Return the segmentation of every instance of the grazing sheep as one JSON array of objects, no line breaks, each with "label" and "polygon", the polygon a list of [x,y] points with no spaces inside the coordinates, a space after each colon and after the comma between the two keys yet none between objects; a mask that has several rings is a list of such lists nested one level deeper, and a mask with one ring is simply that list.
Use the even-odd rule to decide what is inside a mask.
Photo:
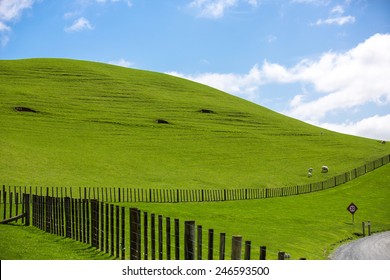
[{"label": "grazing sheep", "polygon": [[310,173],[314,172],[313,171],[313,168],[309,168],[308,171]]},{"label": "grazing sheep", "polygon": [[330,169],[326,166],[322,166],[321,171],[323,173],[327,173],[329,170]]},{"label": "grazing sheep", "polygon": [[312,177],[312,173],[310,172],[308,172],[308,176],[309,178]]}]

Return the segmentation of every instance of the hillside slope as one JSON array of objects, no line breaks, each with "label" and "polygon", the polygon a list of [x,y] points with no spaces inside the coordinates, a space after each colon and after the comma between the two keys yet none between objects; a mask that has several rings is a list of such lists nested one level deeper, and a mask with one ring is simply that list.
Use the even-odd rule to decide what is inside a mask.
[{"label": "hillside slope", "polygon": [[[200,84],[163,74],[130,69],[98,63],[60,59],[27,59],[29,60],[0,61],[0,176],[2,184],[44,186],[90,186],[208,188],[276,187],[323,180],[389,153],[390,145],[384,145],[375,140],[344,135],[324,130],[284,116],[260,106]],[[322,174],[318,171],[323,164],[330,167],[329,174]],[[307,178],[308,167],[314,167],[313,178]]]}]

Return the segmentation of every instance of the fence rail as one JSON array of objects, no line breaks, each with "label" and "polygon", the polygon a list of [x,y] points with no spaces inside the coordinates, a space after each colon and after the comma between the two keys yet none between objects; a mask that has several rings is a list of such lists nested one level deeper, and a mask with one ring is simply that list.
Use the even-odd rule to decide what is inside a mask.
[{"label": "fence rail", "polygon": [[94,199],[101,201],[114,203],[119,202],[138,202],[161,203],[200,202],[226,201],[237,200],[260,199],[296,195],[319,191],[338,186],[374,170],[390,162],[390,154],[376,160],[324,181],[301,185],[278,188],[253,188],[231,189],[154,189],[138,188],[86,187],[82,188],[66,187],[50,187],[4,187],[0,192],[0,203],[4,203],[7,191],[15,194],[14,200],[19,199],[20,202],[23,194],[59,197],[67,197],[85,199]]}]

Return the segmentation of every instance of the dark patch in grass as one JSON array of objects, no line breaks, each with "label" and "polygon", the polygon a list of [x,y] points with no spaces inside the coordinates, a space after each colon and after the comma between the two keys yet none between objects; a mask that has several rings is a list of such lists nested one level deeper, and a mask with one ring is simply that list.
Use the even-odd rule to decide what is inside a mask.
[{"label": "dark patch in grass", "polygon": [[16,107],[15,108],[14,107],[15,111],[20,112],[28,112],[35,113],[39,112],[35,110],[27,107],[18,107],[20,106]]},{"label": "dark patch in grass", "polygon": [[212,110],[208,109],[203,109],[199,110],[199,112],[207,114],[214,114],[216,113]]},{"label": "dark patch in grass", "polygon": [[159,124],[171,124],[169,122],[163,119],[156,119],[155,122]]}]

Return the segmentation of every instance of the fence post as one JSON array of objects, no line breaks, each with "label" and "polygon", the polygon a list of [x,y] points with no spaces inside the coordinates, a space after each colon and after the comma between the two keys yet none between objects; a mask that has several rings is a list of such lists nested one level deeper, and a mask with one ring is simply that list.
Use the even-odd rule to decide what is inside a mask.
[{"label": "fence post", "polygon": [[365,223],[363,220],[362,225],[362,229],[363,237],[365,237]]},{"label": "fence post", "polygon": [[260,255],[259,259],[262,260],[266,260],[266,246],[260,246]]},{"label": "fence post", "polygon": [[175,219],[174,221],[175,227],[175,260],[179,260],[180,258],[180,243],[179,226],[179,219]]},{"label": "fence post", "polygon": [[163,258],[163,222],[162,215],[158,215],[158,238],[159,256],[159,260],[162,260]]},{"label": "fence post", "polygon": [[6,201],[7,197],[5,189],[5,187],[3,184],[3,197],[4,209],[4,213],[3,220],[7,219],[6,218]]},{"label": "fence post", "polygon": [[139,226],[138,228],[139,220],[138,209],[136,208],[130,208],[130,259],[133,260],[138,260],[138,249],[139,251],[138,244],[139,244],[138,240],[140,232],[138,232]]},{"label": "fence post", "polygon": [[185,253],[185,260],[194,260],[195,254],[195,221],[185,221],[185,238],[184,242],[185,248],[184,247]]},{"label": "fence post", "polygon": [[146,212],[144,212],[144,260],[148,260],[148,213]]},{"label": "fence post", "polygon": [[245,255],[244,259],[246,260],[250,260],[251,254],[251,241],[245,241],[245,253],[244,257]]},{"label": "fence post", "polygon": [[213,260],[213,253],[214,237],[214,231],[213,229],[209,229],[208,232],[208,260]]},{"label": "fence post", "polygon": [[367,222],[368,232],[368,236],[371,236],[371,222],[369,221]]},{"label": "fence post", "polygon": [[234,260],[240,260],[241,258],[242,240],[242,236],[233,236],[232,239],[232,246],[231,259]]},{"label": "fence post", "polygon": [[151,214],[151,246],[152,260],[155,260],[155,248],[156,244],[155,235],[155,214]]},{"label": "fence post", "polygon": [[116,258],[119,259],[120,255],[120,230],[119,232],[120,226],[120,206],[116,205],[115,209],[116,215],[115,213],[116,225],[116,240],[115,238],[116,244]]},{"label": "fence post", "polygon": [[30,225],[30,194],[23,194],[24,198],[23,197],[24,203],[24,207],[26,215],[25,218],[25,225],[28,226]]},{"label": "fence post", "polygon": [[225,258],[225,237],[226,237],[225,233],[220,233],[220,238],[219,255],[219,260],[224,260]]},{"label": "fence post", "polygon": [[114,253],[115,246],[114,241],[115,241],[114,230],[114,205],[112,204],[110,204],[110,229],[111,237],[110,250],[111,256],[114,256],[115,251]]},{"label": "fence post", "polygon": [[198,260],[202,260],[202,226],[200,225],[198,225],[197,230],[197,258]]},{"label": "fence post", "polygon": [[106,221],[105,228],[105,252],[108,253],[109,251],[109,204],[105,204],[105,223]]},{"label": "fence post", "polygon": [[125,207],[121,207],[121,249],[121,259],[124,260],[125,260],[125,247],[126,249],[125,242]]},{"label": "fence post", "polygon": [[170,217],[167,217],[166,220],[166,256],[167,260],[170,260],[171,258],[171,228]]}]

